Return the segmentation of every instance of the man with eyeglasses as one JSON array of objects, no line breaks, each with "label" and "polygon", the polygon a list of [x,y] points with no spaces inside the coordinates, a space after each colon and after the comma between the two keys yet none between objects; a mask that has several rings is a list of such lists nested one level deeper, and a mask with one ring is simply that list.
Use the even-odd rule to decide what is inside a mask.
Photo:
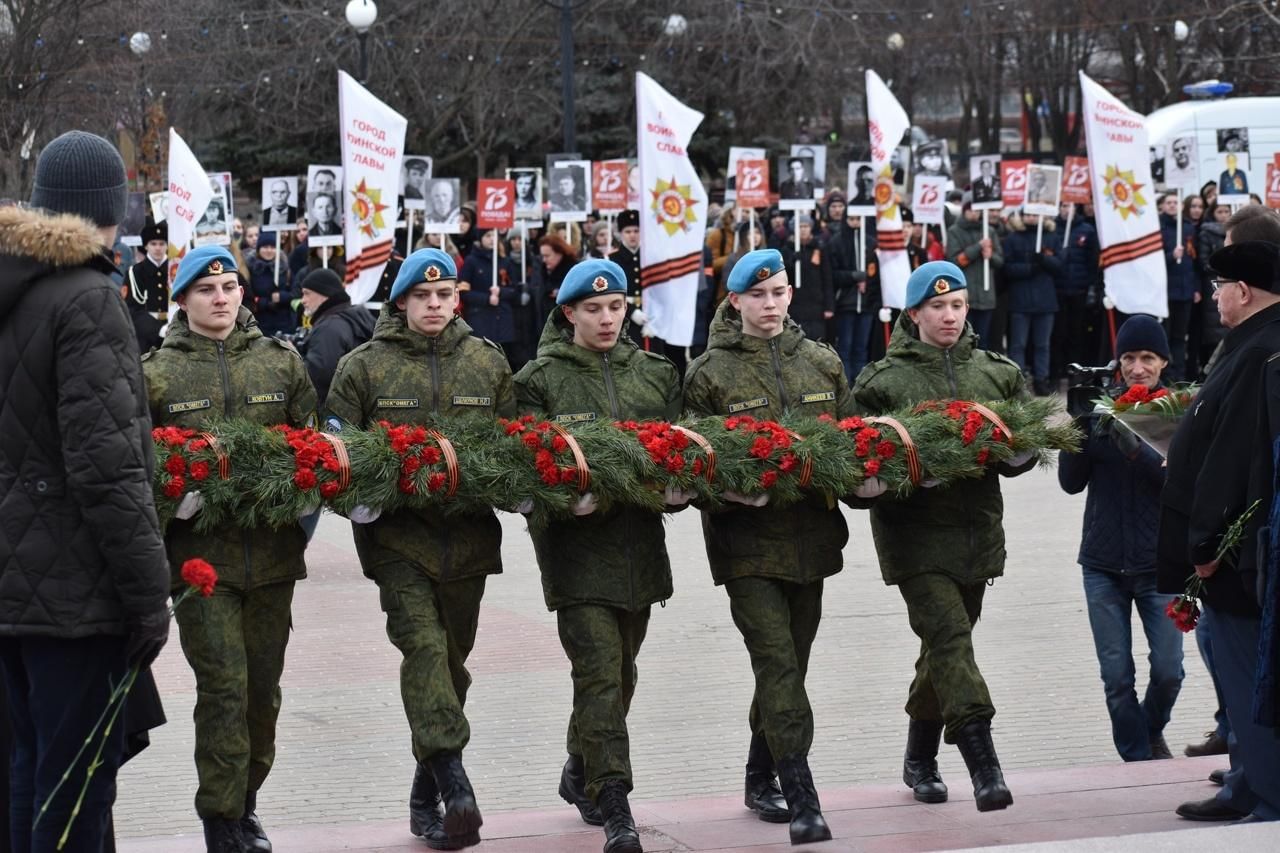
[{"label": "man with eyeglasses", "polygon": [[[1223,791],[1212,799],[1183,803],[1176,812],[1187,820],[1280,820],[1280,744],[1273,721],[1260,723],[1253,710],[1262,623],[1258,579],[1267,572],[1268,554],[1259,546],[1274,495],[1272,443],[1280,422],[1270,402],[1280,394],[1280,218],[1266,209],[1249,207],[1232,217],[1227,226],[1227,245],[1209,258],[1215,302],[1228,332],[1215,366],[1177,430],[1169,450],[1157,548],[1159,591],[1181,593],[1191,573],[1204,580],[1202,603],[1212,636],[1214,668],[1232,730],[1231,765]],[[1234,554],[1219,558],[1220,545],[1228,527],[1257,501],[1259,506]]]}]

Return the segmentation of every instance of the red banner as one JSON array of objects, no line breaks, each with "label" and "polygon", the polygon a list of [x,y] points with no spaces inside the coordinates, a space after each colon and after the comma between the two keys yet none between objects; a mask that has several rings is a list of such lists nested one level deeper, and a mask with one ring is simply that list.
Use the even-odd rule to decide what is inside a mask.
[{"label": "red banner", "polygon": [[477,216],[476,227],[483,229],[497,229],[504,230],[514,227],[515,197],[515,181],[494,179],[480,179],[478,183],[477,202]]},{"label": "red banner", "polygon": [[1273,208],[1280,208],[1280,166],[1273,162],[1267,165],[1265,202],[1266,206]]},{"label": "red banner", "polygon": [[742,159],[737,162],[736,189],[738,207],[769,207],[769,163],[767,159]]},{"label": "red banner", "polygon": [[593,193],[592,198],[596,209],[602,213],[617,212],[627,209],[627,179],[628,175],[627,162],[624,158],[616,160],[598,161],[593,162]]},{"label": "red banner", "polygon": [[1027,188],[1029,160],[1001,160],[1002,201],[1006,207],[1016,207],[1024,203]]},{"label": "red banner", "polygon": [[1077,204],[1092,204],[1089,162],[1087,157],[1067,156],[1064,163],[1061,193],[1061,201]]}]

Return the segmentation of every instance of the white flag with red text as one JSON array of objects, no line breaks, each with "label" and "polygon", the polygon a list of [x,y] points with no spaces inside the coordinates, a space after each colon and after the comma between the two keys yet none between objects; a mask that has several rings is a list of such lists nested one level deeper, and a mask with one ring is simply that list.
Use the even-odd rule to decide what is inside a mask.
[{"label": "white flag with red text", "polygon": [[688,144],[704,115],[682,104],[646,74],[636,73],[638,170],[641,193],[641,282],[643,306],[651,333],[676,347],[692,344],[706,226],[707,194],[687,153]]},{"label": "white flag with red text", "polygon": [[895,196],[891,155],[911,125],[906,112],[881,78],[869,68],[866,72],[866,92],[872,168],[875,176],[874,195],[876,209],[877,251],[883,303],[886,307],[902,309],[905,304],[906,286],[910,273],[910,264],[906,251],[906,242],[900,207]]},{"label": "white flag with red text", "polygon": [[339,71],[339,106],[344,184],[342,195],[346,260],[345,283],[352,302],[359,305],[367,302],[376,290],[384,268],[392,253],[398,210],[398,196],[407,120],[373,95],[346,72]]},{"label": "white flag with red text", "polygon": [[1150,155],[1144,116],[1129,109],[1111,93],[1081,72],[1082,110],[1089,157],[1094,208],[1106,292],[1118,310],[1126,314],[1148,314],[1159,318],[1168,317],[1167,282],[1161,229],[1150,165]]}]

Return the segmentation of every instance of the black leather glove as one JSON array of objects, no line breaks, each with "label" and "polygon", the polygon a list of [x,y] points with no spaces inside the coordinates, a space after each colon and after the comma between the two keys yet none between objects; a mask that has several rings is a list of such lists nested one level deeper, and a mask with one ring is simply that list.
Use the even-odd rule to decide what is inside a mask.
[{"label": "black leather glove", "polygon": [[129,619],[127,625],[129,632],[126,647],[127,663],[132,666],[136,664],[142,667],[147,667],[154,661],[167,642],[169,636],[170,618],[168,607],[139,617],[135,616]]}]

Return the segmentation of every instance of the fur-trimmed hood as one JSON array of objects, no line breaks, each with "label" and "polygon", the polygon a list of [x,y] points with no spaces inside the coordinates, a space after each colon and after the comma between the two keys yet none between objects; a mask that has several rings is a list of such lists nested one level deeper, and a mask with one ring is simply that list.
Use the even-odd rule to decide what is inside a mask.
[{"label": "fur-trimmed hood", "polygon": [[13,305],[33,283],[57,269],[109,263],[104,256],[104,248],[97,229],[89,222],[73,215],[48,213],[32,209],[0,207],[0,318],[7,316]]}]

